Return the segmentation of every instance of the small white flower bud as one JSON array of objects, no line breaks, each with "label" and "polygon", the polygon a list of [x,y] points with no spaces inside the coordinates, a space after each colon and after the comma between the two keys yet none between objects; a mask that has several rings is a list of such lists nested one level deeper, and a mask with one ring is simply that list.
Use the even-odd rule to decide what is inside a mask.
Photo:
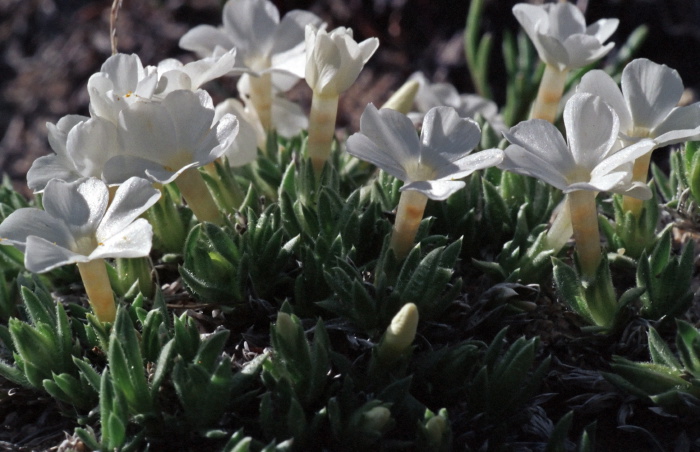
[{"label": "small white flower bud", "polygon": [[418,309],[416,305],[412,303],[407,303],[401,309],[393,318],[391,324],[387,329],[378,350],[378,356],[380,360],[386,363],[390,363],[398,359],[402,354],[406,352],[411,345],[414,339],[416,334],[419,317]]}]

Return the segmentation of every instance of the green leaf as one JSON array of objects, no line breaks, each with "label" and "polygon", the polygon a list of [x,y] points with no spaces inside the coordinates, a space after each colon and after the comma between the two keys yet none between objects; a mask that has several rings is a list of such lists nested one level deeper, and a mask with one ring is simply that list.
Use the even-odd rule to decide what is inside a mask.
[{"label": "green leaf", "polygon": [[656,364],[667,366],[676,371],[681,371],[681,365],[675,357],[668,346],[653,327],[649,327],[648,340],[650,354],[652,361]]}]

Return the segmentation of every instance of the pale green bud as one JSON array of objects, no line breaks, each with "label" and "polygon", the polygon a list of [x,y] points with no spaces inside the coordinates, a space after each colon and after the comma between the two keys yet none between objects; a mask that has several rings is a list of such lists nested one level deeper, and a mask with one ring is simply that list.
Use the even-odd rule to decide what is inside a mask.
[{"label": "pale green bud", "polygon": [[438,445],[441,444],[443,435],[448,427],[448,423],[446,418],[442,415],[436,415],[428,420],[425,425],[426,432],[430,442],[432,444]]},{"label": "pale green bud", "polygon": [[391,413],[388,408],[381,406],[377,406],[363,413],[362,418],[362,426],[363,430],[369,431],[382,432],[391,419]]},{"label": "pale green bud", "polygon": [[407,303],[401,309],[393,318],[391,324],[387,329],[378,350],[378,356],[380,360],[386,363],[390,363],[396,360],[409,349],[414,339],[416,334],[419,317],[418,309],[416,305],[412,303]]},{"label": "pale green bud", "polygon": [[419,89],[420,85],[417,80],[408,80],[396,91],[392,95],[381,108],[387,108],[395,110],[403,114],[408,114],[411,110],[415,97]]}]

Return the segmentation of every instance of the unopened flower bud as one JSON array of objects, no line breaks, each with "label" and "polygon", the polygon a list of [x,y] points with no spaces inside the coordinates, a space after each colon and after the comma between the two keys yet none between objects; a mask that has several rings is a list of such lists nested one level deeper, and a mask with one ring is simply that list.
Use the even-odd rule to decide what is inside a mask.
[{"label": "unopened flower bud", "polygon": [[391,324],[387,329],[378,350],[378,356],[380,360],[386,363],[391,363],[398,359],[402,354],[406,352],[411,345],[414,339],[416,334],[419,317],[418,309],[416,305],[412,303],[407,303],[401,309],[393,318]]},{"label": "unopened flower bud", "polygon": [[439,445],[442,443],[442,439],[443,435],[448,428],[448,421],[441,413],[429,419],[425,424],[425,429],[429,440],[431,444],[435,445]]},{"label": "unopened flower bud", "polygon": [[282,312],[278,312],[277,320],[275,326],[275,330],[277,335],[280,340],[290,345],[295,343],[296,333],[296,326],[292,318],[289,314]]},{"label": "unopened flower bud", "polygon": [[377,406],[363,413],[362,418],[362,426],[363,430],[367,431],[382,432],[391,419],[391,413],[389,409],[383,406]]},{"label": "unopened flower bud", "polygon": [[390,97],[382,107],[392,109],[404,114],[408,114],[410,111],[417,93],[420,87],[420,83],[416,80],[408,80]]}]

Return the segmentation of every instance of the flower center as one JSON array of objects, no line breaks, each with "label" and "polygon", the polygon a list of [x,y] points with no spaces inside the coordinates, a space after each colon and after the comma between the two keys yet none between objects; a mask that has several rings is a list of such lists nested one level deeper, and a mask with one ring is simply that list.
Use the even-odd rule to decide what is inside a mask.
[{"label": "flower center", "polygon": [[630,136],[637,138],[649,138],[651,130],[650,129],[645,127],[638,126],[633,128],[631,135]]},{"label": "flower center", "polygon": [[89,234],[75,239],[76,247],[73,251],[84,256],[88,256],[96,249],[99,244],[93,234]]},{"label": "flower center", "polygon": [[408,161],[404,166],[405,171],[408,176],[409,181],[425,181],[434,180],[436,172],[433,168],[428,165],[424,164],[417,160]]},{"label": "flower center", "polygon": [[570,183],[585,182],[589,182],[591,177],[591,169],[587,168],[578,165],[566,174],[566,180]]}]

